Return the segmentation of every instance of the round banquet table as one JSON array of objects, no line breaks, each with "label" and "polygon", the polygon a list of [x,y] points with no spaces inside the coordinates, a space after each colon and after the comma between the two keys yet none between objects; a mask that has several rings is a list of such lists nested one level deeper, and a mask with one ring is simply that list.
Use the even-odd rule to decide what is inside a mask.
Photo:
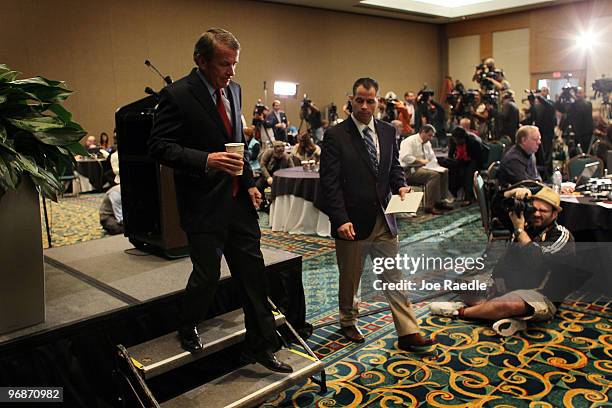
[{"label": "round banquet table", "polygon": [[612,209],[603,207],[594,202],[588,197],[561,197],[561,206],[563,210],[559,215],[559,223],[569,229],[575,237],[576,241],[589,242],[612,242]]},{"label": "round banquet table", "polygon": [[328,216],[315,207],[314,203],[318,194],[319,172],[304,172],[303,167],[294,167],[276,171],[273,175],[273,180],[271,191],[272,204],[270,208],[270,225],[273,231],[281,231],[293,234],[306,234],[330,237],[331,227]]},{"label": "round banquet table", "polygon": [[77,159],[77,171],[79,175],[81,192],[87,192],[92,191],[97,192],[101,192],[105,183],[104,176],[105,167],[106,163],[106,159]]}]

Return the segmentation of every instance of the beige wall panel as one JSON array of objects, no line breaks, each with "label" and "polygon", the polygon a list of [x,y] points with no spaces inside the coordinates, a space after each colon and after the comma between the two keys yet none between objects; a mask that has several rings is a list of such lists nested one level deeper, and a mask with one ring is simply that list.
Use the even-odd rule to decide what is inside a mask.
[{"label": "beige wall panel", "polygon": [[524,95],[524,90],[530,88],[529,49],[529,44],[530,38],[529,29],[518,29],[520,30],[502,31],[493,33],[493,56],[496,62],[496,66],[504,70],[505,76],[510,83],[512,88],[516,93],[515,99],[519,104]]},{"label": "beige wall panel", "polygon": [[475,66],[479,64],[480,60],[480,35],[473,35],[471,36],[449,38],[449,75],[455,80],[460,80],[467,89],[472,88],[477,88],[477,84],[471,80],[475,71]]},{"label": "beige wall panel", "polygon": [[8,0],[2,2],[2,10],[8,9],[13,11],[11,17],[4,15],[0,18],[0,38],[4,39],[0,43],[0,63],[8,64],[11,69],[22,70],[30,65],[28,50],[24,43],[26,39],[26,34],[29,27],[22,23],[21,17],[25,1],[17,0]]},{"label": "beige wall panel", "polygon": [[524,28],[530,28],[530,73],[558,71],[572,71],[584,69],[584,59],[572,49],[574,35],[579,32],[581,28],[588,26],[589,22],[601,17],[612,15],[612,0],[585,0],[549,7],[544,7],[531,10],[498,16],[486,17],[454,23],[446,25],[446,34],[447,38],[481,34],[481,44],[482,58],[487,56],[487,40],[493,32],[506,31]]},{"label": "beige wall panel", "polygon": [[[612,16],[601,18],[596,20],[594,26],[594,30],[597,34],[597,43],[593,45],[592,49],[587,51],[587,58],[586,65],[587,70],[586,85],[588,94],[593,93],[592,86],[593,81],[604,76],[610,78],[612,77]],[[602,99],[599,97],[592,102],[594,107],[599,107]]]},{"label": "beige wall panel", "polygon": [[[179,0],[110,0],[105,2],[26,0],[3,2],[3,23],[0,27],[0,33],[11,40],[0,43],[0,60],[28,76],[39,75],[65,80],[76,92],[68,103],[78,121],[91,133],[97,135],[102,131],[111,132],[114,126],[114,111],[121,106],[145,96],[144,86],[160,89],[162,81],[143,64],[147,58],[165,74],[176,80],[187,74],[193,66],[192,58],[193,46],[198,36],[209,26],[221,26],[235,33],[243,46],[235,79],[243,86],[243,105],[248,121],[256,98],[263,96],[263,80],[268,81],[268,104],[272,101],[273,80],[286,80],[300,82],[300,93],[307,92],[317,105],[323,106],[333,101],[340,107],[345,101],[345,94],[358,76],[373,76],[380,82],[383,92],[391,89],[400,94],[409,89],[418,90],[425,81],[435,90],[439,89],[442,73],[440,58],[440,34],[438,26],[306,8],[240,0],[213,1]],[[291,121],[299,125],[298,110],[300,98],[283,101]]]}]

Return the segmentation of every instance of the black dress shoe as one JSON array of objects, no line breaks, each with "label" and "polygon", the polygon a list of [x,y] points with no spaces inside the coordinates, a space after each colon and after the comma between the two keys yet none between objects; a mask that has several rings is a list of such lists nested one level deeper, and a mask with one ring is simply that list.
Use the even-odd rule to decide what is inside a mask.
[{"label": "black dress shoe", "polygon": [[203,349],[203,346],[198,333],[196,326],[186,326],[179,329],[179,336],[182,348],[187,351],[192,352],[197,352]]},{"label": "black dress shoe", "polygon": [[410,336],[401,336],[398,340],[398,348],[405,351],[417,353],[425,353],[431,351],[437,343],[436,341],[430,338],[429,339],[423,338],[424,341],[417,343],[418,344],[413,343],[409,340]]},{"label": "black dress shoe", "polygon": [[268,369],[272,371],[284,373],[289,373],[293,372],[292,367],[278,360],[276,356],[272,353],[268,351],[255,352],[247,351],[243,351],[241,358],[244,362],[251,363],[258,363]]},{"label": "black dress shoe", "polygon": [[307,322],[305,322],[304,326],[301,328],[297,330],[297,332],[303,340],[307,339],[312,335],[313,331],[313,325]]}]

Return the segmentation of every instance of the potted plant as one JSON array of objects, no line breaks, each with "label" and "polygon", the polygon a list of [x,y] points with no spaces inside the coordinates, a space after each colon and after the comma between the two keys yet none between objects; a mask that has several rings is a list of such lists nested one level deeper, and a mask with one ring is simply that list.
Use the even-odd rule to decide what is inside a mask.
[{"label": "potted plant", "polygon": [[73,92],[66,88],[63,82],[50,80],[40,77],[17,79],[19,73],[10,69],[5,65],[0,65],[0,266],[0,334],[44,321],[44,276],[39,199],[39,192],[55,201],[64,188],[60,178],[63,174],[72,174],[75,163],[74,154],[87,155],[79,141],[86,133],[81,126],[72,121],[72,115],[60,104]]}]

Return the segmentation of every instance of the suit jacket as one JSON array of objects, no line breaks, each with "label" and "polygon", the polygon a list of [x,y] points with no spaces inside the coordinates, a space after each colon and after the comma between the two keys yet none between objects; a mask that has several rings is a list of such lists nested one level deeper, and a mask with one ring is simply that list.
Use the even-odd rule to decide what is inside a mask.
[{"label": "suit jacket", "polygon": [[[472,133],[468,132],[467,140],[466,141],[468,157],[474,162],[477,169],[482,169],[485,163],[486,155],[485,157],[486,149],[481,141],[480,143]],[[450,137],[449,144],[448,158],[454,159],[455,157],[456,148],[457,144],[454,138]]]},{"label": "suit jacket", "polygon": [[268,115],[265,121],[265,127],[273,129],[275,140],[286,141],[287,137],[286,129],[278,128],[275,127],[276,124],[281,123],[289,124],[285,112],[281,111],[279,113],[280,118],[280,122],[278,120],[273,110]]},{"label": "suit jacket", "polygon": [[[395,137],[395,127],[375,119],[375,126],[378,137],[380,149],[379,172],[375,174],[365,143],[351,117],[326,131],[321,152],[319,193],[315,205],[330,217],[332,236],[338,239],[337,228],[346,222],[353,222],[357,240],[367,239],[372,231],[378,214],[383,213],[393,193],[397,194],[400,187],[406,186],[403,171],[398,159],[398,149]],[[395,218],[392,214],[384,216],[391,233],[397,236],[397,227]]]},{"label": "suit jacket", "polygon": [[[202,232],[223,229],[230,216],[229,211],[232,198],[232,175],[215,169],[206,170],[208,153],[225,151],[225,142],[244,142],[241,118],[241,90],[238,84],[231,82],[227,88],[227,95],[232,107],[231,120],[234,134],[228,135],[220,116],[206,86],[197,73],[197,67],[187,76],[164,88],[160,93],[160,100],[156,109],[154,123],[149,144],[150,155],[161,163],[173,168],[179,213],[182,228],[188,232]],[[247,160],[245,160],[243,174],[239,179],[240,190],[237,199],[248,199],[247,188],[254,186],[252,172]]]}]

